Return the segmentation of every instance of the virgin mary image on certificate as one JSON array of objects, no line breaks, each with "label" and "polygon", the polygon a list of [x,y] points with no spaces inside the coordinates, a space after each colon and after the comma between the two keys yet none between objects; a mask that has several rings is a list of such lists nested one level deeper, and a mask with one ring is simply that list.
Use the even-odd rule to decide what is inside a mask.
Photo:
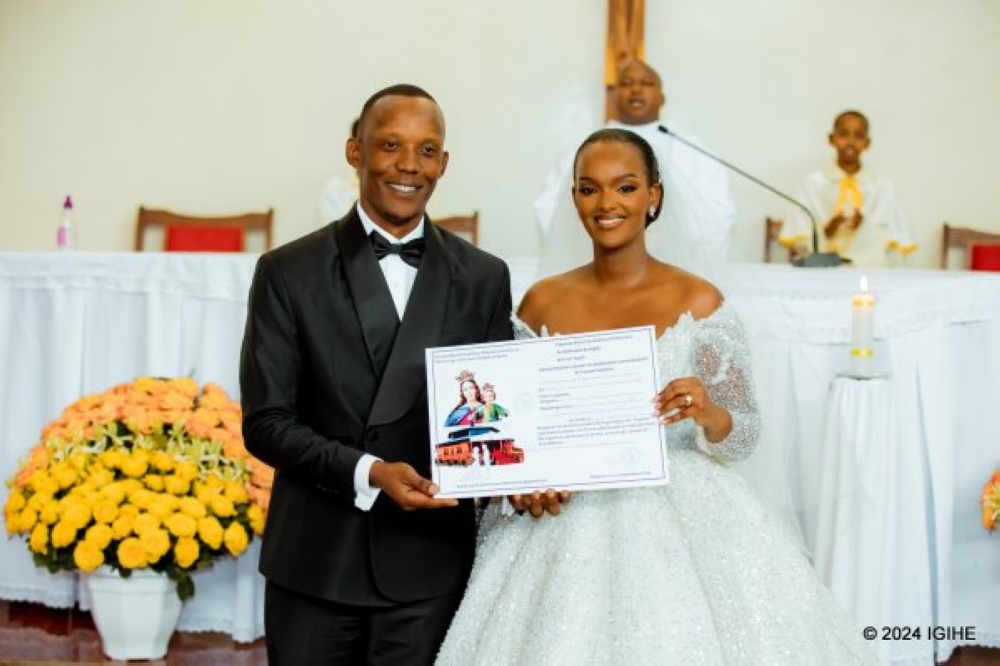
[{"label": "virgin mary image on certificate", "polygon": [[475,373],[464,369],[456,379],[459,384],[459,400],[457,404],[447,417],[444,425],[448,427],[473,424],[477,410],[484,406],[481,389],[475,379]]}]

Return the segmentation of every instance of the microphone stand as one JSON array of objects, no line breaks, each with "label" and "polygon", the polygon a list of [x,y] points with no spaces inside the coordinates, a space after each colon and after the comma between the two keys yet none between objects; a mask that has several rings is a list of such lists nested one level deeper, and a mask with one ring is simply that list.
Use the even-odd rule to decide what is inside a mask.
[{"label": "microphone stand", "polygon": [[794,205],[805,213],[811,221],[812,235],[812,252],[808,255],[793,260],[792,265],[799,267],[835,267],[845,263],[845,259],[835,252],[818,252],[818,224],[812,212],[803,204],[736,166],[709,152],[701,147],[671,131],[665,125],[659,125],[658,130],[746,178]]}]

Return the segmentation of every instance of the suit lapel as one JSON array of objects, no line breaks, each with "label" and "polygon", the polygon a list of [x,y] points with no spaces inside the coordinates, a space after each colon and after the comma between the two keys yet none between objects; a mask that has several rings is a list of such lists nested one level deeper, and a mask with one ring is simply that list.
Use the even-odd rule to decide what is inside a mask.
[{"label": "suit lapel", "polygon": [[425,362],[425,349],[437,345],[445,315],[451,281],[451,260],[440,233],[428,218],[425,223],[426,250],[421,262],[396,340],[369,418],[369,425],[379,425],[394,422],[406,413],[426,383]]},{"label": "suit lapel", "polygon": [[368,355],[376,376],[381,375],[388,362],[399,327],[399,320],[388,288],[356,211],[352,209],[351,213],[337,224],[335,234],[343,260],[344,269],[361,326]]}]

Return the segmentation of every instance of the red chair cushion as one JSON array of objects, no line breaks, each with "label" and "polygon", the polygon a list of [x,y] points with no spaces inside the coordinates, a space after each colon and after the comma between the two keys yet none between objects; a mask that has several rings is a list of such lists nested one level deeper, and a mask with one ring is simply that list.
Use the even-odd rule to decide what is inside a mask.
[{"label": "red chair cushion", "polygon": [[1000,271],[1000,244],[972,244],[969,249],[970,265],[970,270],[995,271]]},{"label": "red chair cushion", "polygon": [[164,246],[166,251],[185,252],[242,252],[244,245],[244,238],[243,229],[238,227],[224,227],[185,225],[168,225],[166,229]]}]

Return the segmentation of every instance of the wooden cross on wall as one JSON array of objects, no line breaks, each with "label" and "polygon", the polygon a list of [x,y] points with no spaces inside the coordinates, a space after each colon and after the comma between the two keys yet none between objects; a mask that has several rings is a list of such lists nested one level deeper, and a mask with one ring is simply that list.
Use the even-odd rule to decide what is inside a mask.
[{"label": "wooden cross on wall", "polygon": [[608,25],[605,68],[606,120],[616,119],[617,115],[614,100],[614,87],[620,67],[627,61],[634,58],[645,60],[644,51],[644,0],[608,0]]}]

